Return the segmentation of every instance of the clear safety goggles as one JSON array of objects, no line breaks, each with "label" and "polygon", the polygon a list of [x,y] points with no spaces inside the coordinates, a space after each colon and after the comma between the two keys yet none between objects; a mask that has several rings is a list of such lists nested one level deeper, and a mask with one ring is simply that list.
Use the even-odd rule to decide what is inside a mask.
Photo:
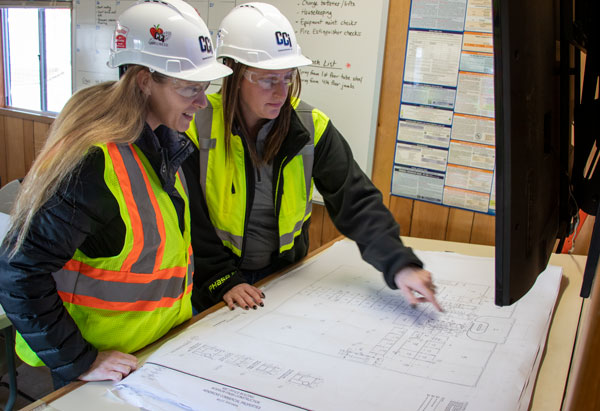
[{"label": "clear safety goggles", "polygon": [[285,73],[277,74],[268,74],[258,73],[254,71],[246,69],[243,74],[246,79],[250,82],[254,84],[258,84],[262,89],[267,90],[271,90],[277,86],[282,82],[284,86],[288,87],[292,84],[293,80],[296,75],[297,69],[294,69]]},{"label": "clear safety goggles", "polygon": [[158,72],[151,68],[149,70],[154,80],[160,82],[170,81],[173,86],[174,91],[181,96],[185,98],[195,98],[201,93],[205,92],[209,86],[211,82],[210,81],[204,82],[195,82],[183,80],[168,76]]},{"label": "clear safety goggles", "polygon": [[172,78],[172,82],[174,91],[181,96],[187,98],[195,98],[202,93],[206,91],[210,84],[210,81],[204,82],[190,82],[178,79]]}]

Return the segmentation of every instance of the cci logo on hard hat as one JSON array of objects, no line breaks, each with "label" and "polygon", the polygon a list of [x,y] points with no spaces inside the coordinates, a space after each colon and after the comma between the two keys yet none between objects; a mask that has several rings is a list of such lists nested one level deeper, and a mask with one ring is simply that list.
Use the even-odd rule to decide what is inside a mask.
[{"label": "cci logo on hard hat", "polygon": [[159,26],[161,25],[156,25],[150,28],[150,33],[153,39],[158,40],[156,41],[164,42],[165,40],[164,30]]},{"label": "cci logo on hard hat", "polygon": [[200,48],[203,53],[208,53],[212,55],[213,50],[212,45],[212,43],[210,37],[200,36],[199,38],[199,42]]},{"label": "cci logo on hard hat", "polygon": [[149,45],[155,45],[168,47],[168,44],[166,42],[171,36],[171,31],[166,31],[157,24],[150,28],[149,31],[152,37],[149,41]]},{"label": "cci logo on hard hat", "polygon": [[286,46],[291,48],[292,44],[290,36],[288,33],[284,32],[277,31],[276,33],[275,31],[275,36],[277,45],[281,45]]}]

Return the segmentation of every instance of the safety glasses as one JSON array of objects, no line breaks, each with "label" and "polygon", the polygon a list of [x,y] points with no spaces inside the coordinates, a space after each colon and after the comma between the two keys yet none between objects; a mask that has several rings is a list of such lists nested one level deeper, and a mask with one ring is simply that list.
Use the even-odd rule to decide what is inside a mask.
[{"label": "safety glasses", "polygon": [[287,87],[291,85],[298,69],[294,69],[285,73],[277,74],[268,74],[258,73],[254,71],[246,69],[243,74],[246,79],[250,82],[254,84],[258,84],[262,89],[267,90],[271,90],[281,83]]},{"label": "safety glasses", "polygon": [[172,85],[175,92],[181,96],[185,98],[195,98],[201,93],[205,92],[210,85],[210,81],[204,82],[195,82],[178,79],[173,77],[167,76],[152,69],[149,69],[150,72],[154,81],[162,83],[169,81]]},{"label": "safety glasses", "polygon": [[182,80],[172,78],[172,82],[174,91],[181,96],[187,98],[195,98],[202,93],[206,91],[210,84],[210,82],[189,82]]}]

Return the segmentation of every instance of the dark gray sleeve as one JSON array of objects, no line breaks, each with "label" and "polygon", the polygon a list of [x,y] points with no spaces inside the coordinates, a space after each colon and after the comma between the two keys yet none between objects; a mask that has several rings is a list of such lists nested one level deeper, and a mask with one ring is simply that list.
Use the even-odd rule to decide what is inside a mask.
[{"label": "dark gray sleeve", "polygon": [[390,288],[395,289],[394,274],[399,270],[407,266],[422,267],[422,263],[409,248],[404,246],[399,237],[399,226],[388,208],[383,204],[381,193],[364,173],[355,161],[348,143],[330,121],[324,133],[315,148],[315,161],[313,169],[313,175],[316,187],[323,196],[326,208],[336,228],[343,234],[357,243],[363,259],[383,273],[386,282]]}]

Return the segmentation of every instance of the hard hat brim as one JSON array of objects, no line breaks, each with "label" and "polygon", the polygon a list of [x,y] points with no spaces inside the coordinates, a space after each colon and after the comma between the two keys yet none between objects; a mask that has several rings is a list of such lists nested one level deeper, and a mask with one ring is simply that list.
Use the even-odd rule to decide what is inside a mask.
[{"label": "hard hat brim", "polygon": [[302,55],[297,55],[261,61],[249,61],[224,54],[217,57],[222,58],[229,57],[247,66],[261,69],[272,70],[276,70],[301,67],[313,64],[311,60]]},{"label": "hard hat brim", "polygon": [[197,82],[213,81],[227,76],[232,74],[232,70],[228,67],[216,61],[212,64],[204,66],[197,69],[178,72],[162,72],[162,74],[172,77],[185,80]]}]

